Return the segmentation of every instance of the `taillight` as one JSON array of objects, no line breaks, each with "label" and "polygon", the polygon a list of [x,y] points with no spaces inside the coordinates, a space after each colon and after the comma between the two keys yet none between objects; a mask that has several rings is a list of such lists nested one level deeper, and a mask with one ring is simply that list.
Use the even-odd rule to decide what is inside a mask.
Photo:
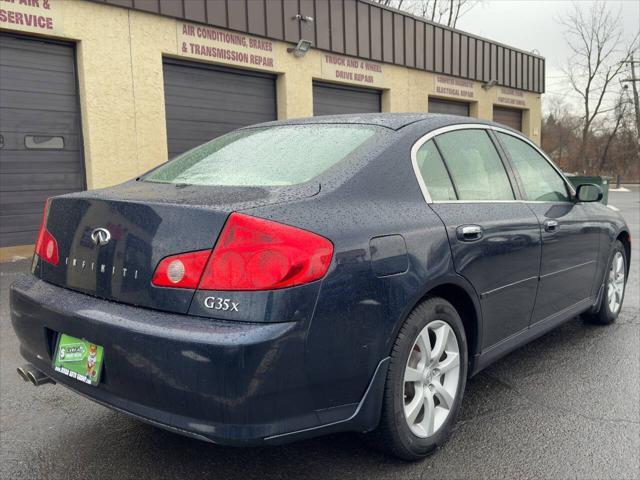
[{"label": "taillight", "polygon": [[324,237],[308,231],[275,222],[233,212],[228,219],[212,252],[207,250],[166,257],[160,262],[153,276],[153,284],[158,286],[212,290],[268,290],[285,288],[305,284],[322,278],[329,268],[333,253],[333,244]]},{"label": "taillight", "polygon": [[201,250],[167,257],[160,261],[155,271],[152,279],[152,283],[157,286],[195,289],[198,285],[208,258],[211,256],[211,250]]},{"label": "taillight", "polygon": [[314,233],[287,225],[234,212],[229,218],[212,253],[198,288],[210,290],[264,290],[277,289],[305,284],[322,278],[329,268],[333,252],[333,244],[325,238]]},{"label": "taillight", "polygon": [[50,199],[46,199],[45,205],[40,228],[35,247],[35,253],[38,257],[47,262],[57,266],[59,262],[58,247],[56,239],[46,228],[46,222],[48,214],[49,203]]}]

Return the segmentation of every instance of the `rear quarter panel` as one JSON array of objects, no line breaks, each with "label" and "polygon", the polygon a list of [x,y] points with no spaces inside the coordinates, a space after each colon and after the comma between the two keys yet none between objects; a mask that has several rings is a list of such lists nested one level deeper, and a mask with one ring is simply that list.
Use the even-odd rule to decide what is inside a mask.
[{"label": "rear quarter panel", "polygon": [[[431,286],[448,280],[458,281],[454,273],[449,244],[443,224],[425,202],[411,167],[410,149],[417,136],[398,135],[399,140],[372,156],[355,175],[335,175],[323,180],[321,195],[285,205],[252,209],[247,213],[303,228],[324,236],[334,243],[334,257],[329,272],[323,280],[312,319],[306,331],[305,364],[310,387],[318,410],[356,402],[360,400],[379,362],[389,354],[400,325],[409,312]],[[385,248],[379,249],[376,237],[401,235],[406,245],[406,260],[402,258],[401,243],[394,236]],[[389,255],[389,262],[377,269],[372,266],[372,251],[378,260],[381,255]],[[405,271],[390,270],[393,274],[385,275],[385,268],[394,265],[406,265]]]}]

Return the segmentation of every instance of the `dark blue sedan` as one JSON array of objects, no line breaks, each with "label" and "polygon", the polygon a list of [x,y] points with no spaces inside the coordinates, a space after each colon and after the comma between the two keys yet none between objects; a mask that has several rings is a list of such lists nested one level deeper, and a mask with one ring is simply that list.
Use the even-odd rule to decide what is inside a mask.
[{"label": "dark blue sedan", "polygon": [[174,432],[225,445],[275,444],[338,431],[372,432],[370,437],[396,456],[409,460],[423,457],[445,442],[457,418],[467,379],[507,353],[577,315],[600,324],[614,323],[622,305],[630,257],[630,233],[620,214],[600,202],[602,193],[596,185],[580,185],[576,191],[540,149],[516,131],[476,119],[428,114],[379,114],[326,117],[271,123],[240,129],[185,153],[138,178],[115,187],[60,196],[47,200],[31,272],[11,287],[11,315],[26,364],[17,371],[36,385],[56,382],[109,407]]}]

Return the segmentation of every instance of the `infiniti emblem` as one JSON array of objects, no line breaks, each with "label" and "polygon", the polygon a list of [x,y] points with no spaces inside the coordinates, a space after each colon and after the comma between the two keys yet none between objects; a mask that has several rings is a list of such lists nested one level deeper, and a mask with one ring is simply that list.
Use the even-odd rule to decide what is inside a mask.
[{"label": "infiniti emblem", "polygon": [[110,233],[107,229],[99,227],[101,228],[95,228],[91,233],[91,238],[94,244],[100,246],[104,246],[110,241],[111,237]]}]

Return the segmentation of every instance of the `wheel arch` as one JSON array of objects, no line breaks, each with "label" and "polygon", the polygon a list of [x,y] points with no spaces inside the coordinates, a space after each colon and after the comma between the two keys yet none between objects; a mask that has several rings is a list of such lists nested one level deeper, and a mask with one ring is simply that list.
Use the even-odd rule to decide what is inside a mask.
[{"label": "wheel arch", "polygon": [[480,353],[482,316],[481,309],[478,297],[472,286],[461,277],[457,276],[451,276],[429,284],[418,298],[408,306],[402,318],[402,321],[397,325],[394,338],[402,325],[410,313],[422,302],[430,297],[441,297],[451,303],[460,315],[464,327],[467,340],[468,356],[470,364],[469,372],[473,371],[472,364],[477,354]]},{"label": "wheel arch", "polygon": [[616,240],[620,241],[625,249],[626,265],[625,264],[626,270],[626,274],[628,278],[631,262],[631,238],[629,232],[626,230],[622,230],[617,234]]}]

